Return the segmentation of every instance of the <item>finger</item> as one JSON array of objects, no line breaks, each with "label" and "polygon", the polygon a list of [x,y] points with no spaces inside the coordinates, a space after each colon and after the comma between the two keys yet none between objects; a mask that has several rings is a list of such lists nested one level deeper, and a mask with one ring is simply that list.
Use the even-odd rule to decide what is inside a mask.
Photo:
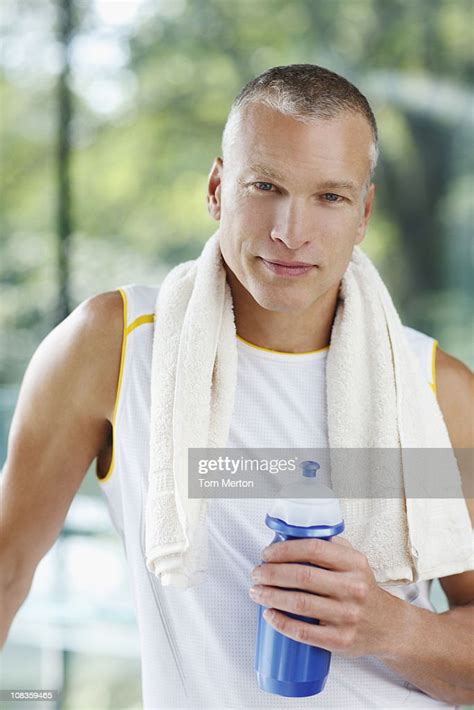
[{"label": "finger", "polygon": [[287,540],[269,545],[262,553],[262,560],[276,562],[306,562],[329,569],[340,570],[349,570],[357,566],[356,558],[362,555],[352,548],[341,545],[335,545],[331,541],[315,538]]},{"label": "finger", "polygon": [[342,598],[344,590],[340,574],[339,573],[305,564],[295,563],[264,563],[257,568],[258,576],[254,580],[261,584],[269,585],[279,587],[305,590],[320,595]]},{"label": "finger", "polygon": [[339,630],[335,627],[312,624],[291,618],[284,613],[273,608],[266,610],[264,615],[267,622],[282,634],[297,641],[325,649],[332,652],[342,649]]},{"label": "finger", "polygon": [[270,607],[334,624],[340,622],[341,616],[341,604],[331,599],[300,591],[290,591],[263,585],[256,585],[249,593],[252,599],[258,603],[264,606]]},{"label": "finger", "polygon": [[354,549],[350,542],[344,537],[342,535],[338,535],[334,537],[333,537],[331,541],[335,543],[340,544],[346,547],[348,547]]}]

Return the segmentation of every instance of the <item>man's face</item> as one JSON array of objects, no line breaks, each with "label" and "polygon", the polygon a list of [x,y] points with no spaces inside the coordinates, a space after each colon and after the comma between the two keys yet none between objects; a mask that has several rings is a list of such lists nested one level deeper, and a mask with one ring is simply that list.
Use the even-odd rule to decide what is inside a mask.
[{"label": "man's face", "polygon": [[[372,140],[370,128],[366,120],[358,114],[346,113],[337,118],[304,124],[260,104],[254,104],[247,108],[224,162],[216,158],[209,179],[208,199],[210,212],[220,223],[218,234],[227,272],[232,286],[245,289],[261,307],[274,311],[285,312],[306,310],[326,293],[337,288],[350,260],[354,244],[360,243],[364,237],[374,195],[374,185],[366,191],[369,174],[369,150]],[[312,265],[305,273],[285,272],[268,264],[275,261],[287,263],[301,262]]]}]

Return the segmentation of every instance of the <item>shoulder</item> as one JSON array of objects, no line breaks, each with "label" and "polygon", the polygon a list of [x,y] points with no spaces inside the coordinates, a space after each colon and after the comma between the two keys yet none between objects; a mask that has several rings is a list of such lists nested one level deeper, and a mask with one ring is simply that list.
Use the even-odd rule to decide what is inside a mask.
[{"label": "shoulder", "polygon": [[81,303],[76,309],[82,311],[92,327],[100,325],[103,326],[109,317],[112,321],[121,320],[123,313],[123,297],[120,289],[103,292],[88,298]]},{"label": "shoulder", "polygon": [[50,366],[53,370],[64,366],[65,374],[69,374],[70,387],[74,386],[80,378],[82,385],[86,382],[93,386],[101,379],[103,372],[106,372],[120,347],[123,328],[123,315],[122,298],[119,290],[99,294],[82,301],[69,315],[51,330],[39,346],[34,357],[34,364]]},{"label": "shoulder", "polygon": [[94,389],[97,399],[97,405],[103,416],[111,421],[115,400],[115,395],[119,373],[123,340],[125,328],[125,302],[122,290],[115,290],[97,294],[83,301],[76,309],[76,319],[81,322],[81,337],[83,341],[82,353],[88,353],[85,366],[89,371],[90,381],[94,383]]},{"label": "shoulder", "polygon": [[474,408],[474,374],[466,364],[438,347],[436,354],[436,374],[438,402],[444,417],[453,448],[474,447],[474,429],[472,416]]},{"label": "shoulder", "polygon": [[151,362],[151,348],[153,328],[151,330],[141,327],[155,322],[155,307],[160,287],[137,284],[126,284],[116,290],[98,294],[81,304],[90,322],[89,337],[93,343],[94,356],[92,366],[95,370],[91,377],[100,376],[100,385],[97,385],[102,404],[105,408],[107,420],[112,423],[122,380],[124,364],[126,357],[130,360],[130,335],[134,343],[138,332],[140,336],[139,341],[136,345],[135,355],[132,359],[142,368],[146,362]]},{"label": "shoulder", "polygon": [[124,299],[120,290],[100,293],[85,300],[77,308],[77,319],[82,321],[82,333],[89,345],[93,345],[94,361],[101,355],[104,355],[106,359],[114,354],[116,350],[120,348],[123,333],[124,321]]}]

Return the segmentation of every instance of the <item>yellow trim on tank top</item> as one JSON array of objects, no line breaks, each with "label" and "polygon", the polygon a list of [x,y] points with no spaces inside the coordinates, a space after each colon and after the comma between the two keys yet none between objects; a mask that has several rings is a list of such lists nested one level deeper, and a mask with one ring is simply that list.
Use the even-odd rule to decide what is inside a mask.
[{"label": "yellow trim on tank top", "polygon": [[121,389],[126,349],[127,339],[128,335],[139,326],[145,323],[154,322],[155,318],[154,314],[145,314],[136,318],[129,326],[127,326],[128,314],[127,315],[128,307],[126,295],[122,288],[118,289],[122,297],[123,305],[123,329],[120,366],[119,375],[112,422],[112,455],[108,471],[104,477],[100,478],[98,474],[96,459],[96,478],[101,484],[109,480],[114,470],[115,456],[115,425]]},{"label": "yellow trim on tank top", "polygon": [[329,346],[326,346],[320,349],[312,351],[293,353],[282,351],[278,351],[263,347],[264,346],[259,346],[248,341],[241,337],[240,335],[236,334],[236,336],[239,340],[253,348],[266,352],[273,353],[280,355],[292,355],[297,356],[302,355],[306,355],[318,353],[323,351],[329,349]]},{"label": "yellow trim on tank top", "polygon": [[146,314],[136,318],[127,328],[126,333],[127,337],[135,328],[145,323],[154,322],[155,318],[154,314]]}]

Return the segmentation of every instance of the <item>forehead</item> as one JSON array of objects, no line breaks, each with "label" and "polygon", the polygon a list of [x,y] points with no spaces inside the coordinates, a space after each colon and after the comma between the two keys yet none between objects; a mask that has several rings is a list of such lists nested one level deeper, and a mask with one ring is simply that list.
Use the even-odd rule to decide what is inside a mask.
[{"label": "forehead", "polygon": [[232,161],[239,172],[249,170],[251,166],[264,166],[272,170],[275,177],[285,177],[290,169],[295,169],[299,172],[314,174],[340,173],[349,174],[356,179],[365,180],[370,167],[370,147],[373,140],[370,126],[365,117],[358,113],[346,112],[330,119],[316,119],[308,123],[304,123],[262,104],[252,104],[243,110],[234,136]]}]

